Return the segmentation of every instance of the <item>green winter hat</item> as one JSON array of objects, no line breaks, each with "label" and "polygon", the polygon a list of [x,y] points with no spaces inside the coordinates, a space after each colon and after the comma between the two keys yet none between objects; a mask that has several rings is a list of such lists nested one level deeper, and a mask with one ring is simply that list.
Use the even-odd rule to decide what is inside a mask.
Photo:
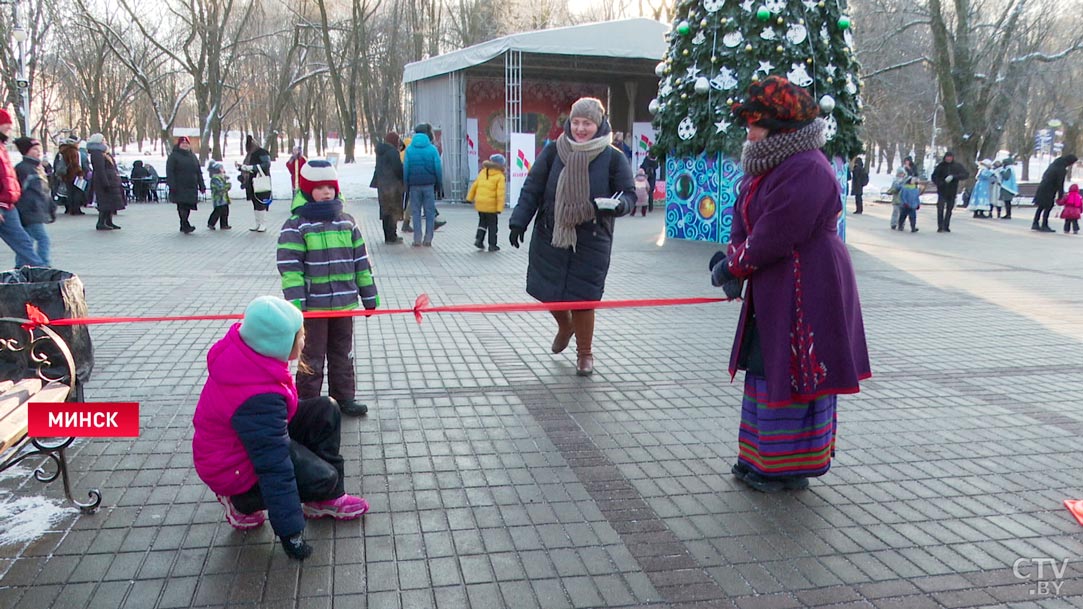
[{"label": "green winter hat", "polygon": [[259,354],[282,361],[287,361],[294,345],[296,335],[303,325],[303,316],[299,309],[282,298],[270,296],[260,296],[252,301],[246,309],[239,332],[241,337],[247,345]]}]

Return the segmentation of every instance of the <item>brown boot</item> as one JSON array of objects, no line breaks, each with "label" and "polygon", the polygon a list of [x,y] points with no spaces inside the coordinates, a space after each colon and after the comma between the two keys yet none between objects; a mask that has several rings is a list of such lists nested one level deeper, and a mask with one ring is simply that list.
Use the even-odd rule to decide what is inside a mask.
[{"label": "brown boot", "polygon": [[577,310],[572,312],[572,320],[577,343],[577,366],[576,375],[581,376],[590,376],[593,372],[592,342],[595,319],[595,310]]},{"label": "brown boot", "polygon": [[554,354],[561,353],[568,345],[574,333],[572,319],[572,315],[570,311],[565,310],[563,311],[551,311],[551,313],[556,320],[558,325],[558,331],[552,345],[551,349]]}]

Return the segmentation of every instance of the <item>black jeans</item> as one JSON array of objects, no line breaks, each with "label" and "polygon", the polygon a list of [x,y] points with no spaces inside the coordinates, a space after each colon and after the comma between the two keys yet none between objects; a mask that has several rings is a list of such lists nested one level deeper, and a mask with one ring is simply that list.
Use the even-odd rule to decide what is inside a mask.
[{"label": "black jeans", "polygon": [[225,228],[229,227],[228,219],[229,217],[229,205],[215,206],[208,220],[208,226],[213,227],[220,221],[221,228]]},{"label": "black jeans", "polygon": [[950,228],[951,215],[955,205],[954,197],[949,201],[938,196],[937,205],[937,220],[938,230],[946,230]]},{"label": "black jeans", "polygon": [[342,317],[338,318],[313,318],[304,320],[305,336],[305,344],[300,358],[311,370],[311,374],[298,369],[296,377],[296,385],[300,399],[311,399],[320,395],[323,383],[325,362],[327,366],[329,395],[339,402],[354,400],[355,386],[355,377],[353,351],[353,317]]},{"label": "black jeans", "polygon": [[1078,234],[1079,230],[1079,219],[1066,219],[1064,226],[1064,232],[1067,233],[1071,229]]},{"label": "black jeans", "polygon": [[859,214],[863,213],[863,194],[861,189],[857,188],[854,192],[855,201],[856,209],[855,213]]},{"label": "black jeans", "polygon": [[497,236],[499,213],[478,212],[479,219],[476,237],[476,243],[481,244],[485,238],[488,231],[488,243],[490,247],[497,246],[498,238]]},{"label": "black jeans", "polygon": [[[338,498],[344,494],[344,460],[340,453],[340,438],[341,414],[336,403],[324,395],[313,399],[300,401],[295,415],[288,424],[288,432],[290,439],[290,454],[301,502],[322,501]],[[234,507],[242,513],[249,514],[266,508],[258,483],[248,491],[231,497]]]},{"label": "black jeans", "polygon": [[385,242],[386,243],[395,243],[398,241],[397,230],[397,221],[394,216],[388,215],[382,215],[381,219]]}]

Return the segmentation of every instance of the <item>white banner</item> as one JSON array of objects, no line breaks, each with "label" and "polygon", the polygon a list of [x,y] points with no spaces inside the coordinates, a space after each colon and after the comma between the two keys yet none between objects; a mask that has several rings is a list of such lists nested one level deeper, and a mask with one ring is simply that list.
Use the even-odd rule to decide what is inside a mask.
[{"label": "white banner", "polygon": [[629,144],[633,151],[633,175],[637,171],[648,153],[650,148],[655,144],[656,140],[655,132],[650,122],[635,122],[633,125],[632,140]]},{"label": "white banner", "polygon": [[467,163],[469,174],[469,179],[472,181],[478,175],[479,171],[478,130],[478,118],[466,118],[466,125]]},{"label": "white banner", "polygon": [[530,169],[535,160],[535,151],[536,139],[534,133],[511,133],[509,141],[509,147],[511,155],[507,160],[510,171],[510,206],[514,206],[518,200],[520,192]]}]

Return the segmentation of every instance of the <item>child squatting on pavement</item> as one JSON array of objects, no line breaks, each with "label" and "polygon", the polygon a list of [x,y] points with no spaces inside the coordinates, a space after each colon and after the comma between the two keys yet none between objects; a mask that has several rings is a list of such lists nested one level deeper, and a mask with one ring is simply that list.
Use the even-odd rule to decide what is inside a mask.
[{"label": "child squatting on pavement", "polygon": [[340,453],[340,411],[334,400],[326,396],[300,400],[287,363],[300,357],[305,341],[302,312],[292,304],[278,297],[260,296],[248,304],[242,322],[233,324],[222,339],[212,346],[207,357],[209,376],[195,409],[192,450],[196,472],[224,507],[227,521],[238,531],[260,527],[269,519],[288,556],[303,561],[313,550],[303,539],[304,519],[329,517],[345,521],[360,517],[370,509],[365,499],[344,493],[344,460]]}]

